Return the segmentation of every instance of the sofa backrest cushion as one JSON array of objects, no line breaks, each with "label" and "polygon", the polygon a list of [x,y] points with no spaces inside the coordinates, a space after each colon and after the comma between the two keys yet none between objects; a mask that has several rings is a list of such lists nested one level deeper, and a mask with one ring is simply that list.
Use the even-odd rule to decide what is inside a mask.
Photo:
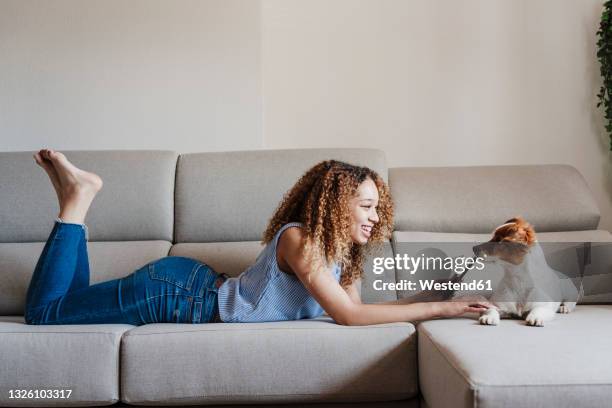
[{"label": "sofa backrest cushion", "polygon": [[[536,237],[546,258],[547,265],[559,273],[560,282],[571,282],[577,287],[583,282],[584,296],[580,299],[580,303],[612,303],[612,234],[605,230],[589,230],[584,231],[546,232],[537,233]],[[416,257],[423,255],[435,256],[443,259],[447,257],[474,257],[473,246],[491,240],[492,234],[451,233],[396,231],[393,235],[393,252],[401,257],[405,255]],[[486,263],[484,269],[472,268],[462,281],[466,283],[490,280],[492,289],[497,289],[504,274],[503,265],[496,263]],[[452,271],[432,268],[433,269],[416,273],[401,268],[396,271],[398,281],[410,280],[447,278],[452,275]],[[400,290],[397,294],[399,298],[409,297],[417,292],[409,290]],[[489,290],[485,289],[479,293],[488,297],[493,293]],[[456,292],[456,296],[461,296],[462,292]]]},{"label": "sofa backrest cushion", "polygon": [[257,241],[261,239],[268,222],[284,195],[305,171],[318,162],[329,159],[335,159],[369,167],[376,171],[386,180],[387,172],[384,152],[372,149],[315,149],[271,150],[185,154],[180,156],[177,167],[175,202],[175,243],[194,242],[214,242]]},{"label": "sofa backrest cushion", "polygon": [[[116,241],[114,242],[88,242],[88,249],[90,268],[90,285],[101,282],[124,277],[148,263],[167,255],[171,245],[168,241]],[[0,243],[0,306],[0,315],[23,315],[25,305],[27,289],[38,259],[44,247],[44,242],[35,242],[31,243]]]},{"label": "sofa backrest cushion", "polygon": [[[177,154],[169,151],[65,151],[66,155],[76,166],[99,174],[104,182],[104,186],[94,201],[86,220],[90,232],[89,241],[156,240],[172,241],[173,231],[173,201],[174,183]],[[58,216],[58,204],[54,190],[45,172],[35,163],[31,152],[0,152],[0,242],[41,242],[46,240],[51,230],[54,218]]]},{"label": "sofa backrest cushion", "polygon": [[173,245],[170,250],[169,255],[193,258],[205,263],[218,273],[225,273],[231,277],[235,277],[239,275],[251,265],[255,262],[257,257],[264,247],[259,241],[247,241],[245,242],[227,242],[205,243],[184,243]]},{"label": "sofa backrest cushion", "polygon": [[527,165],[523,166],[497,166],[420,168],[416,167],[390,168],[389,173],[389,184],[395,204],[395,231],[418,231],[472,233],[488,233],[508,219],[520,214],[532,224],[537,232],[587,230],[596,229],[600,216],[596,202],[584,179],[576,169],[567,165]]},{"label": "sofa backrest cushion", "polygon": [[[188,243],[182,243],[172,246],[169,255],[174,256],[182,256],[197,259],[205,263],[218,273],[225,273],[232,277],[238,276],[252,264],[256,261],[257,257],[264,248],[260,241],[249,241],[245,242]],[[380,290],[375,290],[373,283],[375,279],[384,282],[395,282],[395,269],[386,270],[384,275],[374,274],[372,270],[372,261],[368,260],[365,265],[361,288],[361,298],[364,303],[373,303],[398,299],[396,291]],[[393,257],[391,244],[382,246],[383,252],[378,255]]]}]

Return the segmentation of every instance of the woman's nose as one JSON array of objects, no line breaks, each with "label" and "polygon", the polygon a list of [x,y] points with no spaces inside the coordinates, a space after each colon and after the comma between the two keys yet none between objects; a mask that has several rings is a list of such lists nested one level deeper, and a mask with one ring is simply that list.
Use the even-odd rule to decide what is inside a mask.
[{"label": "woman's nose", "polygon": [[373,214],[370,218],[371,221],[375,223],[378,223],[379,222],[379,218],[377,213],[375,210]]}]

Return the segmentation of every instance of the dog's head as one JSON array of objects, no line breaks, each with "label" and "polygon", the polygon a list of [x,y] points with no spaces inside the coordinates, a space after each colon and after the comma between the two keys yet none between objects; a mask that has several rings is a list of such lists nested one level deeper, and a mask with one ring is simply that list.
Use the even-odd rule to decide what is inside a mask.
[{"label": "dog's head", "polygon": [[489,261],[497,261],[497,260],[515,265],[520,265],[528,252],[536,241],[535,231],[529,223],[519,216],[511,219],[496,228],[493,232],[493,236],[491,240],[485,243],[472,247],[476,256],[485,258]]}]

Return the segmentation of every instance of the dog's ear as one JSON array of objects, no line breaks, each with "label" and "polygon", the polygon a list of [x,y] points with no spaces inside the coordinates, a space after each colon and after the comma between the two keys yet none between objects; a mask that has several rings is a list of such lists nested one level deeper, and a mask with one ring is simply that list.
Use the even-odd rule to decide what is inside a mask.
[{"label": "dog's ear", "polygon": [[523,221],[524,223],[524,219],[520,216],[516,216],[504,222],[504,224],[515,223],[519,223],[519,221]]},{"label": "dog's ear", "polygon": [[493,231],[493,234],[496,235],[499,233],[501,235],[507,235],[514,232],[515,224],[516,224],[523,219],[519,216],[517,216],[506,221],[502,224],[497,226]]}]

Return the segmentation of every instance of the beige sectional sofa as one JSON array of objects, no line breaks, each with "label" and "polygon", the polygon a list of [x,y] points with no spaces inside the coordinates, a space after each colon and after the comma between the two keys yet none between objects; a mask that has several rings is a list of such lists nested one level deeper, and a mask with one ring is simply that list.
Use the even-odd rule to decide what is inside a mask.
[{"label": "beige sectional sofa", "polygon": [[[137,327],[121,324],[58,326],[25,326],[23,316],[26,287],[57,212],[55,195],[45,175],[34,163],[30,152],[0,152],[0,406],[85,406],[121,404],[162,406],[222,404],[336,402],[371,403],[396,400],[399,406],[461,407],[606,406],[612,398],[612,305],[580,305],[574,314],[559,317],[559,323],[542,329],[525,327],[519,321],[505,320],[497,327],[485,327],[468,318],[435,320],[414,325],[409,322],[358,327],[337,326],[328,316],[302,321],[237,324],[156,324]],[[574,168],[560,165],[456,168],[388,168],[383,152],[371,149],[303,149],[183,154],[165,151],[110,151],[66,152],[76,164],[100,174],[106,183],[87,216],[92,283],[122,277],[150,261],[168,255],[188,256],[204,261],[218,271],[236,276],[252,262],[262,248],[259,242],[267,221],[284,193],[308,167],[321,160],[333,158],[372,167],[388,180],[396,205],[396,232],[388,253],[401,242],[451,241],[480,242],[499,222],[521,213],[552,240],[579,241],[612,241],[610,232],[598,230],[599,212],[586,183]],[[71,389],[70,399],[11,399],[11,390],[36,390]],[[361,289],[364,302],[392,300],[406,293],[372,289],[373,274],[368,269]],[[402,277],[400,271],[387,271],[383,278],[392,282]]]}]

